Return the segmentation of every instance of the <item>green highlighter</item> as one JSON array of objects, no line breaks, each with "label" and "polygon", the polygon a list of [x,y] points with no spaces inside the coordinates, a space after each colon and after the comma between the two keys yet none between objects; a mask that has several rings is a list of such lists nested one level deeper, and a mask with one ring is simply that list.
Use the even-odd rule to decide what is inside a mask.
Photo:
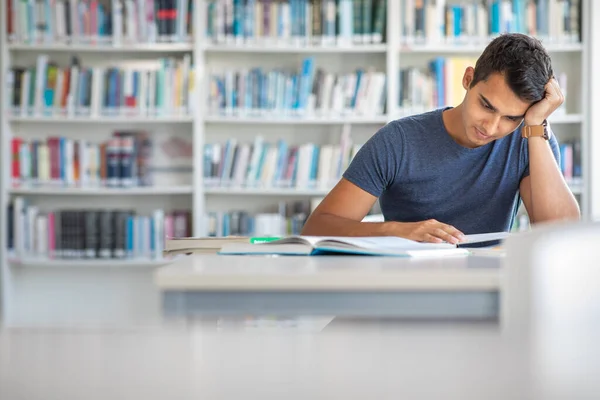
[{"label": "green highlighter", "polygon": [[249,243],[254,244],[265,243],[281,239],[281,237],[251,237],[249,241]]}]

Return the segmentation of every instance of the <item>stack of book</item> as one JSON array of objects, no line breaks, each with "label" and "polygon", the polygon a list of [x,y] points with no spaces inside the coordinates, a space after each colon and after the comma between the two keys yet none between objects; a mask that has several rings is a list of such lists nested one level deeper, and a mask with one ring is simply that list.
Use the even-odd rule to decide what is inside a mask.
[{"label": "stack of book", "polygon": [[226,237],[178,237],[168,238],[165,243],[165,248],[162,254],[166,257],[169,256],[173,256],[181,254],[214,254],[220,251],[223,246],[230,243],[247,243],[254,244],[279,239],[275,237],[258,237],[236,236],[230,236]]}]

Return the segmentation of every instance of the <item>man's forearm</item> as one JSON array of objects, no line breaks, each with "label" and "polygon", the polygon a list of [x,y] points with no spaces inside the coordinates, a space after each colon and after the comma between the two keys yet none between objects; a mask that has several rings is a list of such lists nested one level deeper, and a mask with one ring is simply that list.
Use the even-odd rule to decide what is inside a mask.
[{"label": "man's forearm", "polygon": [[533,215],[530,215],[532,222],[541,222],[554,220],[573,219],[580,219],[580,210],[577,202],[566,183],[558,166],[548,142],[542,138],[538,137],[528,139],[530,177],[531,195],[531,199]]},{"label": "man's forearm", "polygon": [[316,236],[389,236],[389,223],[385,222],[362,222],[330,214],[323,213],[313,215],[309,218],[302,231],[302,235]]}]

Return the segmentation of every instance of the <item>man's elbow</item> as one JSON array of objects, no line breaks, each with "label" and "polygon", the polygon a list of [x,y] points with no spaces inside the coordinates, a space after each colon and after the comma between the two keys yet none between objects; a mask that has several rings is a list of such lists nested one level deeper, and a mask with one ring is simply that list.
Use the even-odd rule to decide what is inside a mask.
[{"label": "man's elbow", "polygon": [[581,215],[580,208],[576,202],[575,204],[569,207],[564,207],[559,210],[557,210],[553,213],[549,213],[546,215],[538,217],[532,220],[532,224],[544,223],[559,222],[575,222],[581,220]]},{"label": "man's elbow", "polygon": [[322,233],[320,227],[322,226],[321,219],[321,215],[313,213],[309,217],[303,227],[301,231],[301,235],[308,236],[318,236]]}]

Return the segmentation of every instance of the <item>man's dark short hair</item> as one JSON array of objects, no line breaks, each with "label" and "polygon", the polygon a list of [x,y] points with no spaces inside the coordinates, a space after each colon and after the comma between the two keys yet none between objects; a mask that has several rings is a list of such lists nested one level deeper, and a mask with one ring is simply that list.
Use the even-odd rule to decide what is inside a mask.
[{"label": "man's dark short hair", "polygon": [[490,42],[476,62],[474,76],[471,87],[475,86],[478,82],[487,80],[490,75],[497,73],[504,75],[507,84],[516,95],[523,100],[532,103],[539,101],[544,97],[544,87],[553,76],[553,72],[550,57],[540,41],[525,34],[511,33],[501,35]]}]

